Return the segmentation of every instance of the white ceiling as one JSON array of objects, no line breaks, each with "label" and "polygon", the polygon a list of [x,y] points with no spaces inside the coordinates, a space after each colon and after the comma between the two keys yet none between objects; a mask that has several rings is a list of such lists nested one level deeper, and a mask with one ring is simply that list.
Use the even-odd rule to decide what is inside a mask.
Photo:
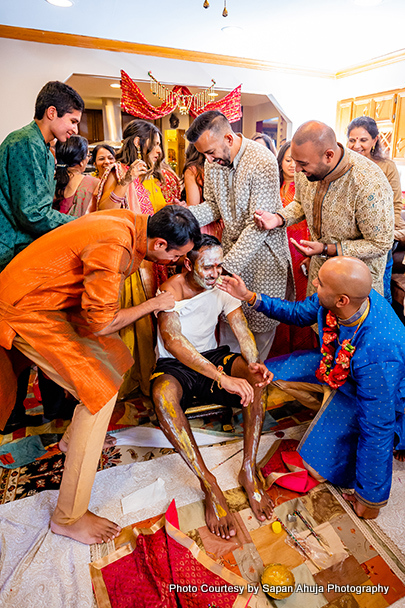
[{"label": "white ceiling", "polygon": [[[351,0],[227,0],[228,18],[222,18],[223,0],[210,0],[210,9],[202,9],[203,0],[74,0],[73,8],[58,8],[49,4],[44,0],[0,0],[0,24],[83,35],[265,60],[295,66],[335,72],[405,47],[405,0],[385,0],[377,6],[366,8],[358,6]],[[244,29],[235,33],[220,31],[223,26],[238,26]]]}]

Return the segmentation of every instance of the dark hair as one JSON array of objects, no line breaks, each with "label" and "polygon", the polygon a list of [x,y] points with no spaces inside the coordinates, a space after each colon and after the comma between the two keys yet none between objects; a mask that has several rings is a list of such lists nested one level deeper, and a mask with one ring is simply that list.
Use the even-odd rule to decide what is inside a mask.
[{"label": "dark hair", "polygon": [[190,241],[194,242],[194,246],[199,245],[201,237],[199,225],[193,214],[186,208],[176,205],[167,205],[151,216],[148,221],[147,234],[148,238],[161,238],[167,240],[167,250],[181,247],[185,245]]},{"label": "dark hair", "polygon": [[67,113],[71,113],[74,109],[83,112],[84,108],[84,102],[80,95],[71,87],[59,81],[50,81],[43,87],[36,98],[34,118],[40,120],[44,117],[45,112],[49,107],[54,106],[56,109],[58,117],[62,117]]},{"label": "dark hair", "polygon": [[197,150],[194,144],[190,143],[187,148],[185,158],[185,163],[183,169],[183,177],[186,170],[191,167],[195,167],[197,172],[197,182],[203,183],[204,179],[204,168],[205,156]]},{"label": "dark hair", "polygon": [[123,143],[122,147],[116,156],[116,160],[121,162],[126,165],[131,165],[138,157],[138,151],[135,146],[133,141],[135,137],[139,137],[139,149],[142,156],[142,160],[149,166],[149,172],[140,180],[147,179],[152,174],[162,183],[166,183],[160,167],[163,156],[157,161],[154,167],[149,161],[148,156],[153,147],[154,136],[158,135],[161,143],[163,138],[160,131],[153,123],[140,119],[136,119],[127,124],[123,134]]},{"label": "dark hair", "polygon": [[269,137],[266,133],[262,133],[256,132],[251,139],[256,142],[259,139],[263,139],[264,142],[266,146],[274,155],[275,156],[277,156],[277,151],[273,141],[270,136]]},{"label": "dark hair", "polygon": [[55,175],[56,185],[54,201],[54,207],[58,209],[59,207],[58,203],[64,198],[64,191],[70,180],[68,169],[81,163],[86,158],[88,151],[88,142],[86,138],[78,135],[73,135],[64,142],[57,141],[55,147],[56,163]]},{"label": "dark hair", "polygon": [[284,176],[282,166],[283,161],[286,154],[288,150],[291,146],[291,141],[286,141],[280,148],[277,156],[277,160],[279,169],[280,184],[280,188],[283,185],[284,181]]},{"label": "dark hair", "polygon": [[370,154],[374,159],[381,160],[385,158],[384,151],[380,140],[378,127],[377,124],[373,118],[367,116],[364,116],[353,119],[348,126],[347,131],[347,137],[349,140],[350,132],[355,128],[364,128],[374,140],[377,136],[378,138],[374,147],[370,152]]},{"label": "dark hair", "polygon": [[105,149],[109,151],[114,157],[115,159],[116,153],[113,147],[105,143],[101,143],[94,147],[91,154],[90,160],[90,164],[94,166],[95,166],[96,156],[97,158],[97,152],[101,149]]},{"label": "dark hair", "polygon": [[208,130],[216,133],[220,133],[226,129],[232,131],[232,127],[224,114],[216,110],[208,111],[201,114],[195,119],[185,134],[189,142],[194,144],[204,132]]},{"label": "dark hair", "polygon": [[188,252],[187,256],[194,265],[194,263],[200,251],[204,248],[211,248],[215,247],[222,246],[218,238],[213,235],[205,234],[201,234],[201,238],[197,246],[195,243],[193,249],[189,252]]}]

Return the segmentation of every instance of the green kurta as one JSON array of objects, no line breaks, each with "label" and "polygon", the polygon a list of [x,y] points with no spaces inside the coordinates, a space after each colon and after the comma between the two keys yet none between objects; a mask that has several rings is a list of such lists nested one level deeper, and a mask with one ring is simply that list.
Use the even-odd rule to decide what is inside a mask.
[{"label": "green kurta", "polygon": [[9,134],[0,146],[0,271],[4,268],[17,254],[38,237],[57,227],[75,219],[60,213],[52,208],[55,189],[54,172],[55,164],[54,158],[37,124],[33,121],[28,125]]}]

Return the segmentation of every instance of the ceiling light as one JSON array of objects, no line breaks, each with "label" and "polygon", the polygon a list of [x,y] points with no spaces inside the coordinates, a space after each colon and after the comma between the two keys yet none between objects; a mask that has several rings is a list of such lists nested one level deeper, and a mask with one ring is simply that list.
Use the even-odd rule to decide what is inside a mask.
[{"label": "ceiling light", "polygon": [[237,33],[243,31],[243,28],[239,26],[225,26],[221,28],[221,31],[227,34]]},{"label": "ceiling light", "polygon": [[368,7],[377,6],[377,5],[382,3],[384,1],[382,0],[354,0],[354,3],[359,6],[364,7]]},{"label": "ceiling light", "polygon": [[117,89],[121,88],[121,87],[120,83],[111,83],[110,86],[112,88],[117,88]]},{"label": "ceiling light", "polygon": [[73,4],[74,3],[70,0],[46,0],[48,3],[58,7],[62,7],[66,8],[67,7],[71,7]]}]

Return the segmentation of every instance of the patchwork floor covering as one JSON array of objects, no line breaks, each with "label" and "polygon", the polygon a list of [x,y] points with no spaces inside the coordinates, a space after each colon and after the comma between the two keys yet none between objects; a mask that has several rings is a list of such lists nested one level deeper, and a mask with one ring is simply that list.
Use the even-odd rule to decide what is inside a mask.
[{"label": "patchwork floor covering", "polygon": [[[333,487],[320,485],[305,496],[274,486],[269,491],[275,503],[277,515],[286,523],[288,514],[298,507],[315,529],[328,539],[334,553],[345,560],[331,561],[319,551],[316,558],[317,568],[285,542],[286,533],[275,536],[268,524],[260,525],[252,515],[244,493],[238,486],[237,477],[241,464],[241,441],[234,441],[242,430],[237,419],[231,443],[200,448],[208,467],[213,469],[238,520],[238,537],[227,543],[212,536],[205,527],[201,490],[198,482],[178,455],[168,448],[139,448],[135,446],[112,447],[103,452],[91,499],[90,510],[115,521],[123,527],[163,514],[173,498],[178,509],[180,528],[211,559],[243,579],[254,588],[257,584],[264,565],[275,561],[283,563],[293,570],[296,581],[309,589],[331,581],[338,587],[349,584],[348,591],[304,592],[283,600],[268,600],[260,590],[249,598],[249,608],[283,607],[288,608],[384,608],[391,605],[397,608],[405,608],[405,520],[405,463],[395,462],[391,499],[375,522],[366,523],[357,519]],[[31,608],[93,608],[95,604],[88,565],[117,550],[114,543],[90,548],[49,532],[49,520],[56,503],[64,457],[51,442],[42,458],[20,469],[2,469],[0,475],[0,606]],[[293,401],[287,403],[277,394],[266,415],[266,431],[261,440],[258,459],[263,459],[278,437],[300,439],[311,416]],[[164,479],[165,499],[124,515],[121,504],[121,499],[159,479]],[[112,419],[112,431],[147,421],[147,409],[142,399],[131,403],[119,404]],[[41,437],[61,434],[63,423],[55,421],[47,428],[24,429],[20,437],[40,432]],[[355,588],[379,585],[390,587],[387,593],[356,593]],[[197,421],[196,425],[219,431],[219,423]],[[289,525],[296,535],[304,532],[297,523]],[[3,446],[17,438],[4,435]]]}]

